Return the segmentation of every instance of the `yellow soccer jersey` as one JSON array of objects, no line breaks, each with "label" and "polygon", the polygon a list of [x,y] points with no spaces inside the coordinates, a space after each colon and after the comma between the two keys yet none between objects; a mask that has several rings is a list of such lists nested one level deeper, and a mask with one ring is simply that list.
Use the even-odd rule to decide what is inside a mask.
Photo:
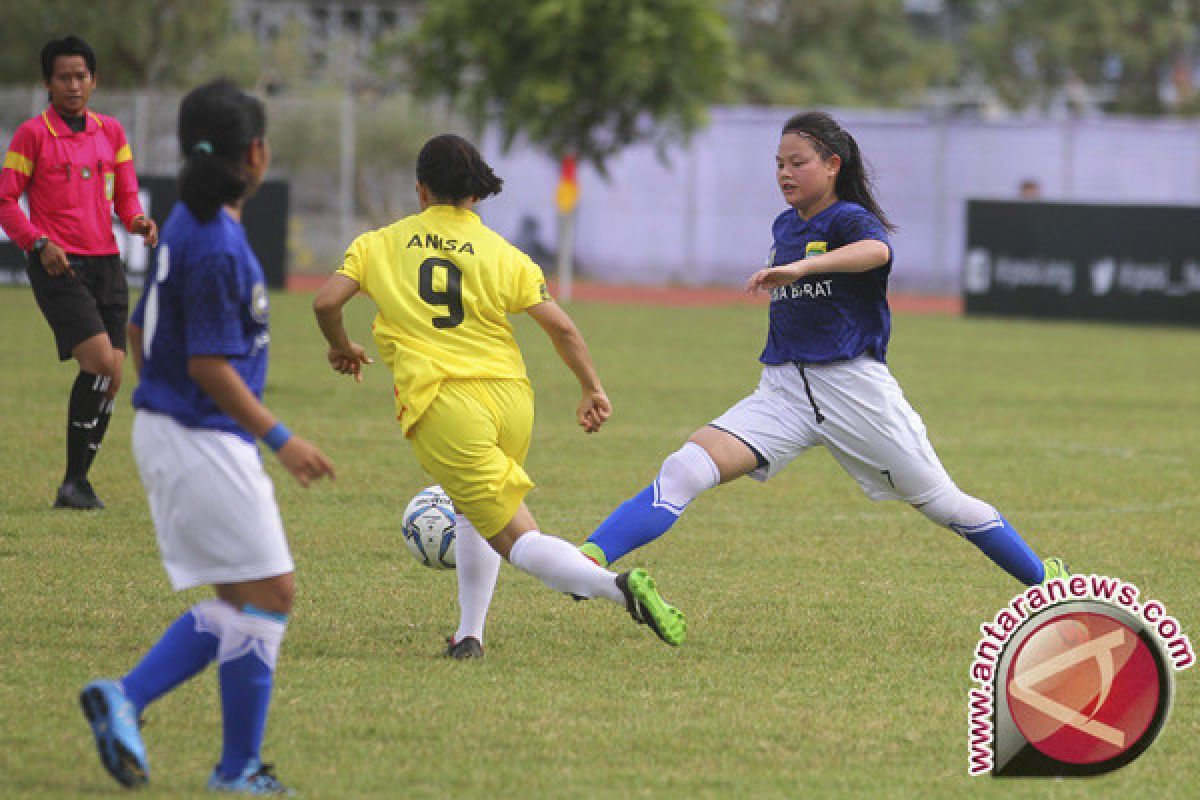
[{"label": "yellow soccer jersey", "polygon": [[435,397],[442,381],[449,378],[493,378],[526,379],[525,365],[507,317],[550,299],[541,270],[531,259],[481,222],[476,213],[446,205],[435,205],[386,227],[361,235],[350,245],[339,273],[353,279],[378,307],[372,330],[381,355],[394,374],[397,416],[406,434]]}]

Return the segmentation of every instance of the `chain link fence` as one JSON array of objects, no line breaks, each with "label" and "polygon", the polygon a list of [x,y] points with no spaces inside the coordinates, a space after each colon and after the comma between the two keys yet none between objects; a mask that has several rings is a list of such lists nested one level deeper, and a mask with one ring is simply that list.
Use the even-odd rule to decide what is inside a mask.
[{"label": "chain link fence", "polygon": [[[966,200],[977,197],[1016,199],[1022,181],[1035,180],[1045,201],[1200,205],[1200,121],[1126,118],[983,120],[934,119],[917,112],[841,111],[834,114],[857,138],[876,177],[880,202],[900,228],[893,239],[896,255],[892,286],[909,292],[946,293],[958,291],[963,257]],[[352,237],[417,210],[414,159],[428,136],[451,129],[477,139],[484,155],[505,181],[505,193],[479,207],[486,222],[549,267],[558,223],[554,205],[557,165],[543,153],[519,141],[506,153],[495,130],[476,138],[443,106],[420,103],[403,94],[350,93],[334,88],[301,96],[268,97],[269,134],[274,156],[270,176],[291,183],[291,216],[288,234],[288,270],[293,274],[324,274],[335,268]],[[793,110],[774,108],[714,108],[708,126],[687,143],[670,149],[665,160],[652,146],[631,146],[611,161],[607,179],[584,165],[579,172],[581,195],[576,222],[575,256],[584,276],[599,281],[652,284],[737,285],[764,261],[770,246],[770,222],[784,207],[774,182],[774,155],[781,126]],[[175,129],[180,91],[127,91],[99,90],[92,107],[122,120],[140,173],[174,176],[179,166]],[[14,127],[46,106],[44,89],[0,89],[0,141],[6,145]]]}]

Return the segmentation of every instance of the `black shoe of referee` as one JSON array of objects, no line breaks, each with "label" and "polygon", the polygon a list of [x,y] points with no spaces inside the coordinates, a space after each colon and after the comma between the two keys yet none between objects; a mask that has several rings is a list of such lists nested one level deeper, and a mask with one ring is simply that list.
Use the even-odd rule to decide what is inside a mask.
[{"label": "black shoe of referee", "polygon": [[65,481],[59,488],[53,508],[80,510],[99,510],[105,508],[104,504],[96,495],[90,483],[85,479],[73,479]]}]

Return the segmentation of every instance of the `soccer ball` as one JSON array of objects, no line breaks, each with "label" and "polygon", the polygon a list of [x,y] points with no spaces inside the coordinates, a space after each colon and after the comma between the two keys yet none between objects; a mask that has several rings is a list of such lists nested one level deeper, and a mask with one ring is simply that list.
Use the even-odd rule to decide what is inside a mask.
[{"label": "soccer ball", "polygon": [[423,489],[410,500],[403,513],[403,534],[406,545],[415,558],[423,565],[435,569],[455,569],[455,511],[452,502],[439,485],[433,485]]}]

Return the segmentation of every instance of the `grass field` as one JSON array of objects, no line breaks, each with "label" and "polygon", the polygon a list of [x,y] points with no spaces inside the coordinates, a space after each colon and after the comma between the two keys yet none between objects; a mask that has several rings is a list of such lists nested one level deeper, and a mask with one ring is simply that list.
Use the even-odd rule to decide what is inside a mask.
[{"label": "grass field", "polygon": [[[966,691],[977,630],[1020,588],[970,546],[899,504],[872,504],[823,451],[807,455],[767,486],[744,480],[701,497],[668,536],[628,560],[647,566],[690,619],[689,640],[677,650],[665,647],[611,603],[572,603],[508,566],[502,571],[483,662],[449,662],[437,656],[456,619],[453,575],[419,568],[400,540],[399,515],[409,496],[427,483],[392,419],[389,377],[376,365],[360,386],[330,374],[304,295],[275,295],[268,402],[294,430],[318,442],[336,462],[338,481],[303,491],[267,456],[297,561],[300,592],[283,653],[264,756],[306,797],[488,798],[1031,797],[1195,797],[1200,779],[1200,707],[1195,669],[1179,674],[1173,715],[1155,747],[1123,771],[1090,781],[999,781],[966,777]],[[1040,553],[1063,555],[1077,570],[1120,576],[1164,603],[1200,645],[1200,331],[899,316],[889,361],[955,480],[1004,511]],[[0,289],[0,793],[6,797],[115,796],[121,791],[100,768],[75,695],[88,678],[123,674],[176,616],[205,592],[170,593],[129,448],[131,375],[92,480],[109,508],[100,514],[49,510],[61,469],[65,402],[74,368],[55,364],[51,337],[27,289]],[[754,385],[765,322],[763,308],[674,309],[594,305],[571,308],[589,339],[616,410],[602,433],[587,438],[573,425],[574,381],[528,318],[516,321],[538,395],[539,416],[528,466],[539,485],[528,502],[544,529],[579,542],[613,506],[648,483],[663,456]],[[211,669],[149,709],[146,733],[153,775],[146,796],[197,796],[220,751],[215,677]],[[358,300],[349,321],[357,337],[368,337],[369,304]]]}]

